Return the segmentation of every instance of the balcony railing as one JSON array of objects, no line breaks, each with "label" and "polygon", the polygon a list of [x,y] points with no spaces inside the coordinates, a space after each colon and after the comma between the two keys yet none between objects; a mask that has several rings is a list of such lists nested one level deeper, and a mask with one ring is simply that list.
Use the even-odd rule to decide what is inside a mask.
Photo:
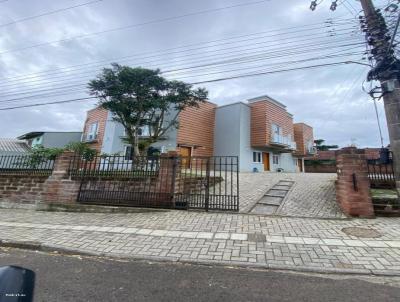
[{"label": "balcony railing", "polygon": [[296,150],[297,146],[296,142],[292,141],[290,136],[286,136],[277,134],[273,134],[271,139],[271,143],[276,144],[282,145],[290,149]]},{"label": "balcony railing", "polygon": [[88,143],[92,142],[96,142],[98,138],[98,135],[96,134],[83,134],[82,138],[82,142],[86,142]]}]

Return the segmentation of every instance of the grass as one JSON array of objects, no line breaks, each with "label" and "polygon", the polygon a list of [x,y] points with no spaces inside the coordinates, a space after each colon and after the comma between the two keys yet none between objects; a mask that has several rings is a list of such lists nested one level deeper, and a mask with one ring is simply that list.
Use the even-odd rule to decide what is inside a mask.
[{"label": "grass", "polygon": [[396,190],[390,189],[371,189],[371,194],[373,199],[397,199],[397,194]]}]

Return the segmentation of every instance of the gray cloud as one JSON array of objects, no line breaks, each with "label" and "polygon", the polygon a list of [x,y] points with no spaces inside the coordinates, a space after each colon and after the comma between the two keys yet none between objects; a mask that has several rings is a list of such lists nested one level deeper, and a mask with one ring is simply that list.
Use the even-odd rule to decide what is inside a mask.
[{"label": "gray cloud", "polygon": [[[0,55],[0,93],[12,95],[25,90],[51,87],[45,81],[61,79],[60,74],[16,82],[7,89],[1,87],[6,81],[1,77],[11,77],[102,60],[107,60],[140,53],[147,53],[193,43],[220,39],[257,32],[321,22],[329,18],[352,17],[343,6],[334,13],[330,12],[327,1],[314,13],[308,9],[309,1],[288,0],[282,1],[272,0],[267,3],[163,22],[55,44]],[[359,146],[380,146],[373,104],[361,88],[363,77],[355,81],[363,71],[363,67],[346,65],[219,82],[202,85],[210,91],[210,100],[220,104],[241,101],[260,95],[267,94],[286,104],[295,117],[295,121],[303,121],[313,126],[317,137],[325,138],[331,144],[348,145],[354,138]],[[69,37],[186,13],[230,5],[244,2],[229,0],[212,1],[158,0],[105,0],[100,3],[0,28],[0,52]],[[95,105],[94,100],[68,104],[4,111],[0,111],[0,128],[2,137],[14,137],[28,131],[47,130],[81,130],[85,117],[85,111]],[[0,24],[42,12],[81,3],[82,1],[68,1],[64,2],[44,0],[40,1],[10,1],[0,4]],[[69,80],[59,82],[52,87],[66,85],[72,81],[83,85],[101,69],[99,65],[75,76],[71,70]],[[42,97],[28,101],[32,103],[82,97],[87,95],[76,88],[65,92],[64,96]],[[165,55],[159,62],[164,66],[172,63],[180,56],[176,55]],[[383,106],[379,103],[385,143],[388,142]],[[125,60],[120,62],[136,66],[139,62]],[[188,81],[203,80],[205,76],[188,78]],[[215,72],[220,69],[207,68],[201,72]],[[0,96],[0,102],[16,96]],[[216,74],[205,78],[216,78],[224,74]],[[354,8],[360,4],[354,1]]]}]

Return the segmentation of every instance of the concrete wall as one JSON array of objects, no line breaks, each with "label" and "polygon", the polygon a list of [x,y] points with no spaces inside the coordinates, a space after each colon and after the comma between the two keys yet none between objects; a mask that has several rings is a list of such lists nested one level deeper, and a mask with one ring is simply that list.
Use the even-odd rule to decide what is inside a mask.
[{"label": "concrete wall", "polygon": [[216,108],[214,146],[214,156],[239,156],[239,170],[243,172],[249,172],[256,168],[260,171],[262,164],[257,163],[253,163],[253,149],[251,148],[250,133],[250,107],[242,102],[228,105]]},{"label": "concrete wall", "polygon": [[69,143],[74,142],[80,142],[81,140],[82,133],[80,132],[47,132],[43,134],[42,144],[44,148],[62,148]]}]

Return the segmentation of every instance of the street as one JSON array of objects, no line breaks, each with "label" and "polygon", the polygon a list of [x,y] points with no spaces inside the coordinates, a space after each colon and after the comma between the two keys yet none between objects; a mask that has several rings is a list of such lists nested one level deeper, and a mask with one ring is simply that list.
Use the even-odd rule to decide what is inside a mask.
[{"label": "street", "polygon": [[308,301],[399,301],[400,295],[400,278],[359,277],[348,275],[321,275],[317,276],[284,272],[275,272],[264,270],[237,269],[232,267],[190,265],[141,261],[123,261],[92,257],[70,256],[6,248],[0,248],[0,266],[11,265],[18,265],[34,270],[36,274],[35,302],[66,301],[170,301]]}]

